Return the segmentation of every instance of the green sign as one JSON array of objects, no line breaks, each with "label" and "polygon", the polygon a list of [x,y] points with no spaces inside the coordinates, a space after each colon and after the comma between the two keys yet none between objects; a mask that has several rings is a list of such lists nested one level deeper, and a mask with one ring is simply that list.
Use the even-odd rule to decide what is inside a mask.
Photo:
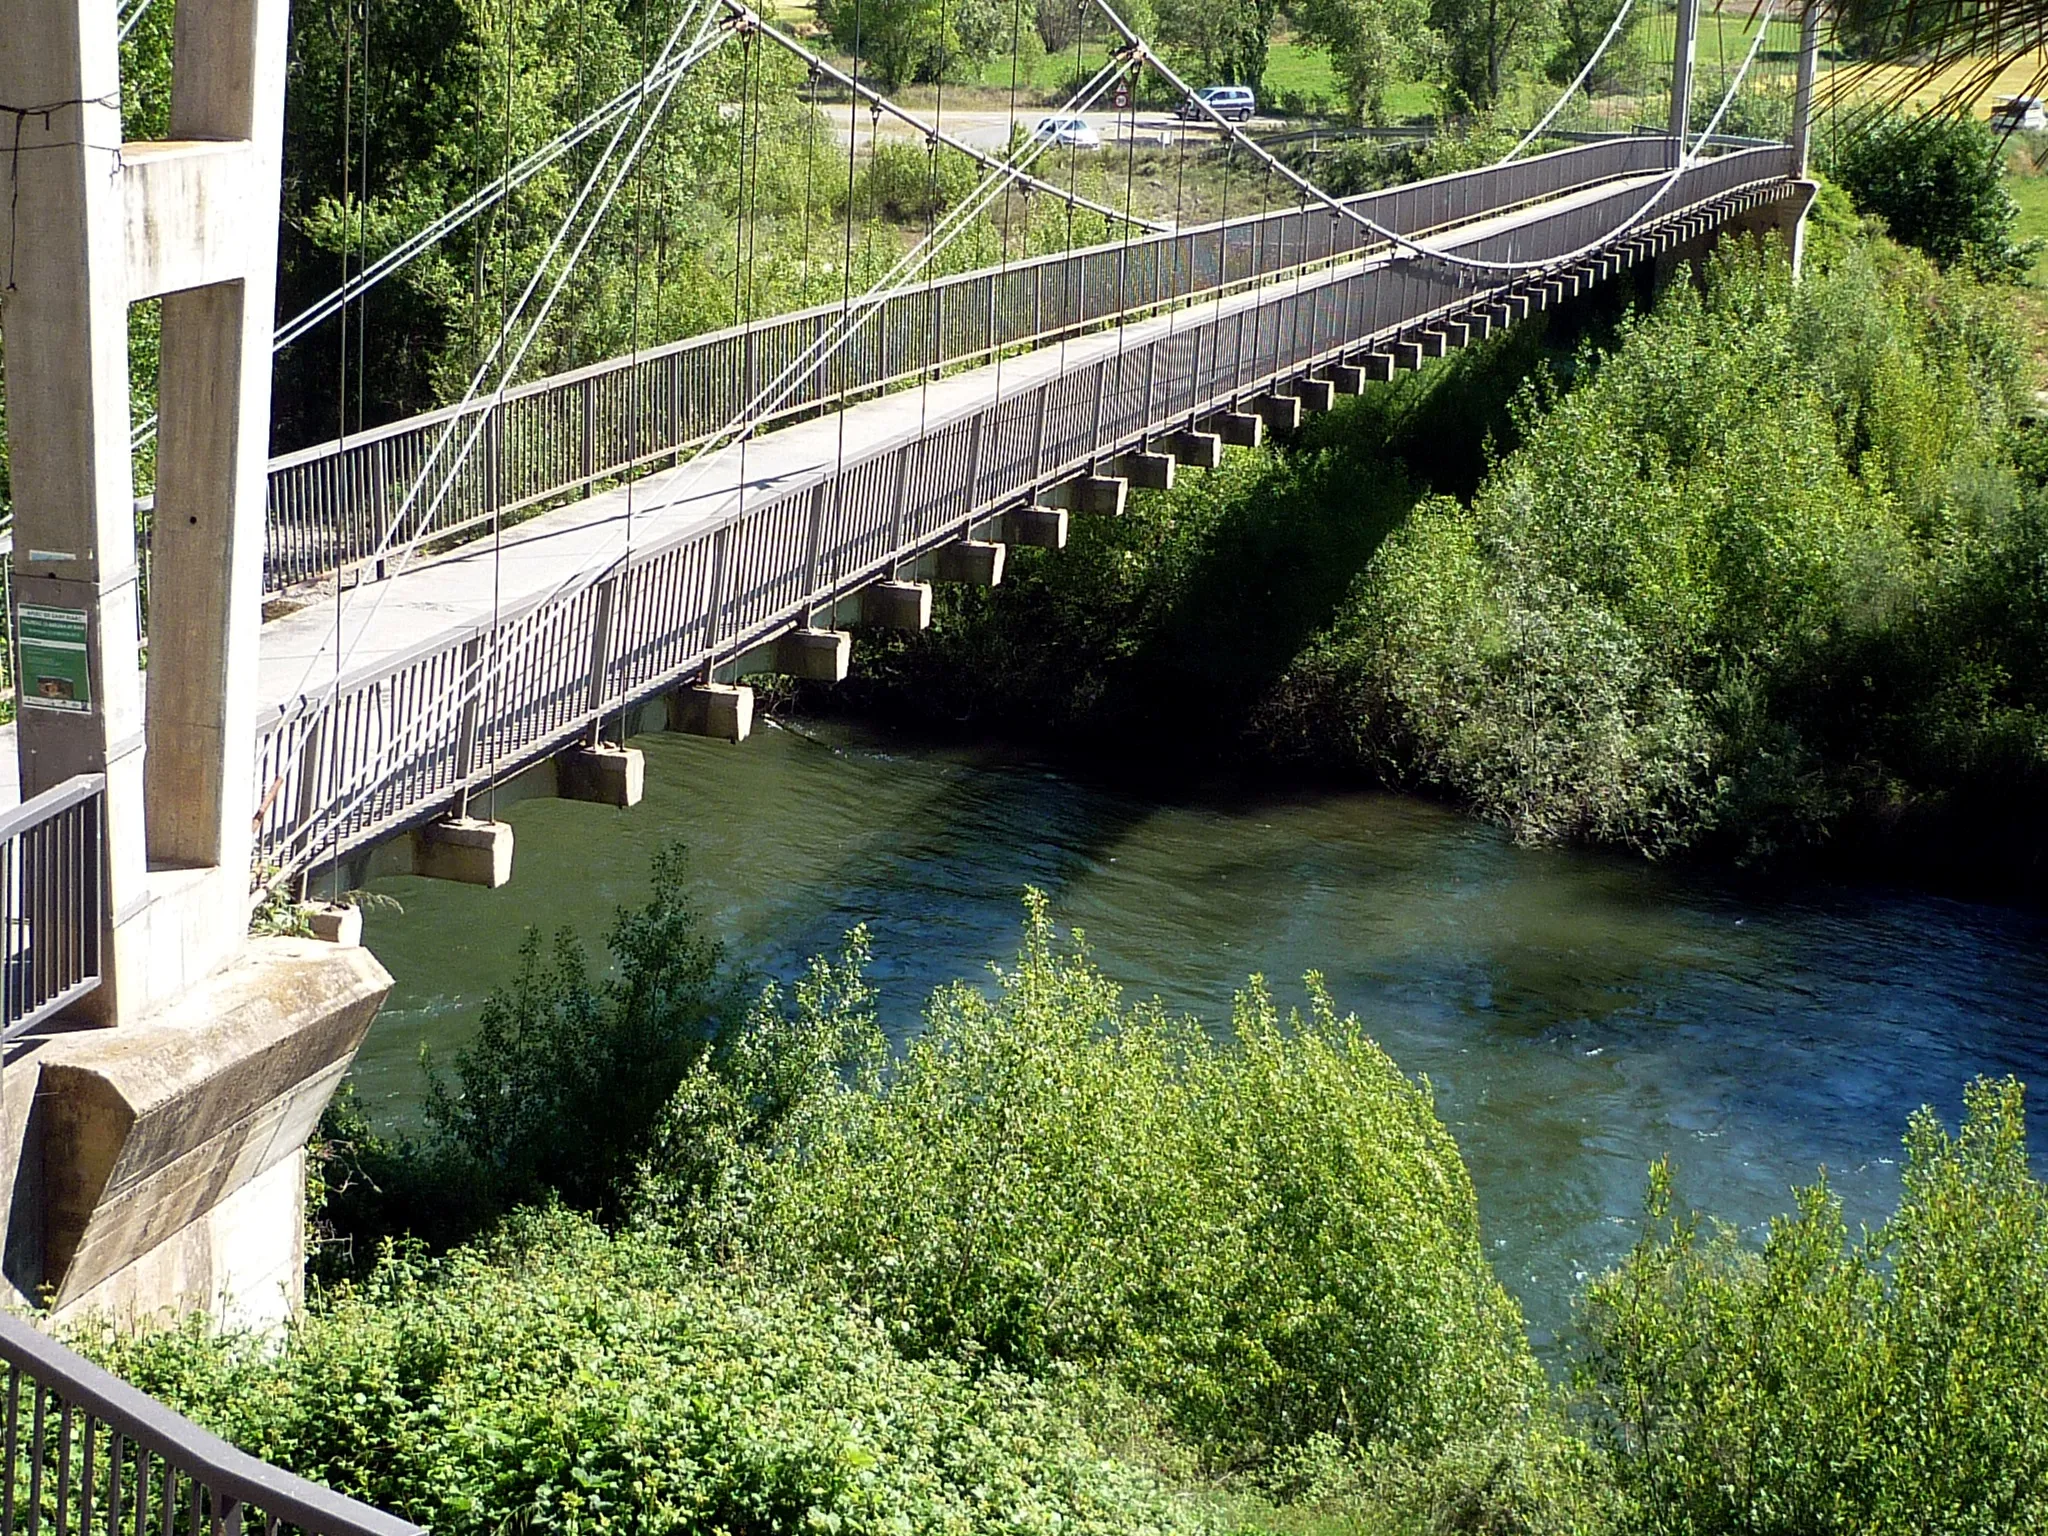
[{"label": "green sign", "polygon": [[93,707],[88,662],[86,612],[23,604],[18,610],[19,699],[25,707],[80,713],[90,712]]}]

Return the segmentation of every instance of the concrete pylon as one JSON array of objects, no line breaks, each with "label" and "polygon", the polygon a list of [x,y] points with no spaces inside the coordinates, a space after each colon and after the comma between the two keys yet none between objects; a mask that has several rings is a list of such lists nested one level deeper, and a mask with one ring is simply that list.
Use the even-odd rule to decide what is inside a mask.
[{"label": "concrete pylon", "polygon": [[[24,796],[88,771],[108,774],[108,980],[85,1006],[104,1022],[135,1018],[229,961],[245,937],[254,803],[252,711],[260,619],[287,0],[181,0],[175,25],[170,141],[123,145],[115,17],[92,0],[0,0],[0,102],[50,108],[23,116],[10,230],[0,225],[0,247],[11,255],[4,305],[18,603],[45,630],[79,635],[86,649],[85,688],[27,678],[17,735]],[[128,306],[162,297],[161,390],[147,696],[139,662],[127,358]]]},{"label": "concrete pylon", "polygon": [[[298,1305],[304,1268],[304,1142],[391,983],[373,956],[336,943],[248,938],[253,811],[253,710],[260,622],[287,0],[178,0],[169,142],[122,144],[116,14],[104,0],[0,0],[0,101],[13,109],[0,155],[12,183],[0,201],[0,292],[15,522],[14,586],[25,629],[18,748],[25,796],[93,771],[108,778],[104,982],[73,1013],[113,1027],[11,1041],[0,1076],[0,1277],[16,1301],[51,1296],[60,1322],[95,1312],[122,1324],[173,1319],[193,1310],[265,1327]],[[141,673],[126,343],[129,304],[162,297],[161,396],[148,675]]]}]

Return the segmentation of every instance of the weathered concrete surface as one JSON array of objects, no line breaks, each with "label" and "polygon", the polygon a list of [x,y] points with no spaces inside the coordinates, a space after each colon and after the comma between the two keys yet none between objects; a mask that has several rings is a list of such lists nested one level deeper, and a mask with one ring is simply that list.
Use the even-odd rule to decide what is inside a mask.
[{"label": "weathered concrete surface", "polygon": [[26,1295],[47,1288],[60,1319],[100,1310],[127,1324],[199,1310],[257,1323],[282,1319],[302,1298],[302,1148],[392,983],[369,951],[310,940],[252,939],[232,964],[139,1023],[24,1042],[6,1065],[8,1143],[16,1172],[7,1239],[8,1278]]},{"label": "weathered concrete surface", "polygon": [[600,804],[623,809],[637,805],[644,796],[645,776],[644,754],[638,749],[606,743],[591,747],[576,747],[557,755],[556,764],[558,793],[561,798]]},{"label": "weathered concrete surface", "polygon": [[496,889],[511,879],[515,840],[512,826],[505,822],[476,819],[464,816],[428,823],[413,832],[411,872],[421,876]]},{"label": "weathered concrete surface", "polygon": [[932,564],[935,578],[941,581],[986,587],[1000,586],[1005,570],[1006,546],[1000,543],[978,540],[963,540],[939,547],[934,553]]},{"label": "weathered concrete surface", "polygon": [[669,694],[665,725],[668,730],[705,736],[737,743],[745,741],[750,736],[754,707],[754,690],[746,685],[698,684]]},{"label": "weathered concrete surface", "polygon": [[1001,530],[1004,541],[1022,546],[1058,550],[1064,548],[1068,537],[1068,514],[1065,509],[1041,506],[1012,508],[1001,517]]},{"label": "weathered concrete surface", "polygon": [[872,583],[860,593],[860,622],[874,627],[919,632],[929,629],[932,616],[932,589],[928,583],[917,581],[886,580]]}]

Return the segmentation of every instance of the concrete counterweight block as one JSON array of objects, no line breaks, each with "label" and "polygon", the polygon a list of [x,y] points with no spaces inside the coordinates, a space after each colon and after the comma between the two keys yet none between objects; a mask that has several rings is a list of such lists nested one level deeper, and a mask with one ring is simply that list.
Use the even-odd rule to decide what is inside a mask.
[{"label": "concrete counterweight block", "polygon": [[1424,357],[1434,359],[1444,357],[1450,349],[1450,338],[1442,328],[1433,328],[1423,332],[1419,338],[1422,353]]},{"label": "concrete counterweight block", "polygon": [[1301,401],[1304,410],[1315,413],[1329,412],[1334,403],[1334,385],[1327,380],[1312,378],[1296,380],[1289,388],[1289,393]]},{"label": "concrete counterweight block", "polygon": [[1253,408],[1271,431],[1282,434],[1294,431],[1299,427],[1302,417],[1302,400],[1296,395],[1274,394],[1254,402]]},{"label": "concrete counterweight block", "polygon": [[1348,396],[1356,396],[1363,393],[1367,379],[1364,367],[1348,364],[1335,364],[1326,369],[1327,376],[1336,393]]},{"label": "concrete counterweight block", "polygon": [[776,645],[776,671],[802,680],[835,683],[844,681],[849,672],[852,637],[846,630],[799,628],[781,636]]},{"label": "concrete counterweight block", "polygon": [[755,692],[747,685],[697,684],[668,695],[667,727],[670,731],[704,736],[734,743],[744,742],[751,733]]},{"label": "concrete counterweight block", "polygon": [[1206,425],[1225,445],[1255,449],[1263,440],[1265,424],[1263,418],[1254,411],[1223,411],[1209,418]]},{"label": "concrete counterweight block", "polygon": [[593,747],[572,748],[556,757],[557,791],[560,798],[612,806],[623,809],[637,805],[643,799],[645,778],[644,755],[639,749],[606,743]]},{"label": "concrete counterweight block", "polygon": [[1034,505],[1010,510],[1003,515],[1002,528],[1005,541],[1022,546],[1061,550],[1067,542],[1069,518],[1065,509]]},{"label": "concrete counterweight block", "polygon": [[1214,432],[1184,431],[1171,438],[1171,448],[1179,462],[1189,467],[1205,470],[1214,470],[1220,466],[1223,443],[1221,436]]},{"label": "concrete counterweight block", "polygon": [[1006,548],[1003,544],[979,540],[963,540],[939,548],[935,553],[935,574],[938,580],[985,587],[1000,586],[1004,572]]},{"label": "concrete counterweight block", "polygon": [[1071,506],[1074,511],[1089,515],[1116,517],[1124,516],[1129,482],[1121,477],[1084,475],[1071,482]]},{"label": "concrete counterweight block", "polygon": [[460,817],[428,823],[414,831],[413,871],[421,876],[496,889],[510,882],[513,864],[514,836],[511,824]]},{"label": "concrete counterweight block", "polygon": [[321,902],[307,903],[304,912],[312,938],[346,948],[358,947],[361,943],[363,919],[360,907]]},{"label": "concrete counterweight block", "polygon": [[1451,350],[1461,349],[1468,344],[1472,338],[1472,328],[1464,318],[1442,320],[1437,328],[1446,338],[1447,345]]},{"label": "concrete counterweight block", "polygon": [[1410,371],[1419,369],[1424,359],[1424,352],[1420,340],[1405,338],[1392,343],[1392,354],[1398,368]]},{"label": "concrete counterweight block", "polygon": [[875,627],[909,631],[922,631],[930,627],[932,612],[932,589],[928,583],[883,579],[863,589],[860,596],[860,617],[863,624]]},{"label": "concrete counterweight block", "polygon": [[1117,474],[1142,490],[1170,490],[1174,484],[1176,461],[1172,454],[1157,452],[1133,452],[1121,456],[1117,462]]},{"label": "concrete counterweight block", "polygon": [[1367,379],[1379,382],[1390,382],[1397,370],[1397,359],[1391,351],[1381,351],[1369,354],[1362,359],[1361,368]]}]

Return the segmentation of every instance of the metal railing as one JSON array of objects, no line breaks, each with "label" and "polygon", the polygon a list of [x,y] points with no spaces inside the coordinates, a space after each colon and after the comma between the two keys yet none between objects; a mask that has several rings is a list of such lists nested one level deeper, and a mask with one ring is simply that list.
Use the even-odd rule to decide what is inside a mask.
[{"label": "metal railing", "polygon": [[103,774],[79,775],[0,815],[0,939],[4,939],[4,972],[0,972],[0,1040],[10,1039],[97,988],[102,980],[106,781]]},{"label": "metal railing", "polygon": [[[419,539],[442,540],[662,460],[713,438],[790,369],[789,396],[763,418],[770,423],[1015,348],[1045,344],[1113,321],[1363,251],[1374,243],[1367,230],[1320,207],[1290,207],[1208,225],[1048,255],[934,280],[896,291],[843,349],[805,368],[809,349],[839,326],[842,306],[825,305],[703,335],[530,383],[460,408],[435,411],[279,457],[270,466],[265,586],[275,592]],[[1345,204],[1383,227],[1417,237],[1622,176],[1669,168],[1676,150],[1666,138],[1630,136],[1348,198]],[[477,445],[464,457],[458,449],[474,432]]]},{"label": "metal railing", "polygon": [[[1370,259],[1341,264],[1127,333],[1078,343],[1061,372],[1009,377],[978,406],[934,412],[922,438],[850,445],[842,463],[639,549],[625,563],[455,627],[407,652],[362,668],[259,719],[257,748],[258,858],[285,869],[369,846],[577,738],[595,723],[783,630],[914,553],[959,535],[989,512],[1207,413],[1513,292],[1549,287],[1551,276],[1502,285],[1435,263]],[[1643,208],[1640,181],[1560,206],[1459,248],[1475,258],[1550,261],[1616,234],[1614,248],[1578,263],[1590,277],[1605,276],[1790,185],[1789,149],[1743,151],[1687,168],[1653,215],[1626,229]]]},{"label": "metal railing", "polygon": [[0,1358],[7,1363],[4,1466],[0,1466],[0,1536],[233,1536],[256,1530],[274,1536],[290,1530],[312,1536],[423,1536],[422,1528],[263,1462],[201,1428],[13,1316],[0,1314]]}]

